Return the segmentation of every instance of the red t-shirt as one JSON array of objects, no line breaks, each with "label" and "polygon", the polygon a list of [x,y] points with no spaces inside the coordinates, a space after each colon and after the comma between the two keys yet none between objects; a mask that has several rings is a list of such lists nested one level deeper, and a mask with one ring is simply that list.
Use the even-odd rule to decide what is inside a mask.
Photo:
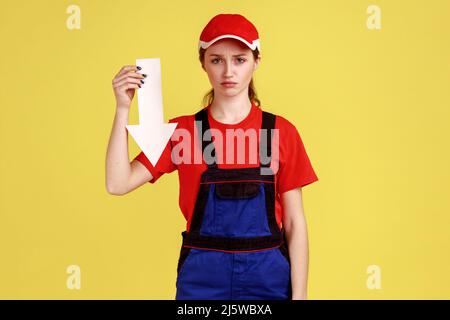
[{"label": "red t-shirt", "polygon": [[[154,183],[165,173],[169,173],[178,170],[179,180],[179,205],[182,212],[187,221],[186,230],[189,231],[192,216],[199,188],[200,176],[208,168],[201,156],[201,147],[198,132],[194,139],[195,118],[195,114],[177,117],[169,120],[170,123],[178,123],[176,130],[167,144],[157,164],[153,166],[142,151],[134,158],[142,163],[154,177],[149,182]],[[305,149],[301,138],[295,126],[283,117],[276,114],[275,129],[279,129],[279,156],[278,169],[275,176],[276,200],[275,207],[276,221],[281,229],[283,211],[280,196],[284,192],[307,185],[318,180]],[[252,129],[257,130],[261,129],[262,113],[261,108],[252,103],[250,113],[241,122],[234,124],[226,124],[216,121],[210,114],[210,106],[207,107],[208,113],[208,119],[211,129],[219,129],[223,136],[222,151],[215,143],[216,157],[224,160],[218,163],[219,168],[227,169],[259,166],[259,156],[249,157],[248,147],[249,143],[245,143],[245,163],[241,164],[237,159],[237,153],[235,152],[234,162],[225,156],[227,141],[226,129]],[[177,164],[181,161],[172,161],[171,151],[177,148],[177,154],[180,154],[180,148],[175,146],[184,140],[183,135],[175,133],[181,129],[190,134],[192,147],[190,155],[192,160]],[[199,152],[201,163],[194,163],[194,152]],[[259,134],[257,151],[259,155]],[[237,143],[235,142],[235,151]]]}]

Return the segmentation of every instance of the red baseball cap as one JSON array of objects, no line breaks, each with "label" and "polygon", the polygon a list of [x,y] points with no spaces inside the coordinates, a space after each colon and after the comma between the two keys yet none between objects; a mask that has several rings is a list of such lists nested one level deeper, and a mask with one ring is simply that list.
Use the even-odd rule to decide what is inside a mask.
[{"label": "red baseball cap", "polygon": [[252,50],[258,49],[260,52],[260,44],[259,35],[254,25],[242,15],[238,14],[218,14],[212,18],[204,28],[200,36],[198,47],[199,50],[201,48],[205,49],[207,48],[217,41],[224,38],[233,38],[241,41],[247,45]]}]

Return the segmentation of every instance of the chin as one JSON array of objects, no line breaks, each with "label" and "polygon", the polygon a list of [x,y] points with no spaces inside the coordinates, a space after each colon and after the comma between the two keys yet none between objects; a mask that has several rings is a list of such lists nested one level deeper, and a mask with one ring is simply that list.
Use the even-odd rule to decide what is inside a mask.
[{"label": "chin", "polygon": [[241,90],[242,89],[238,86],[239,87],[226,88],[221,86],[223,85],[219,85],[219,89],[218,90],[225,93],[230,92],[237,92]]}]

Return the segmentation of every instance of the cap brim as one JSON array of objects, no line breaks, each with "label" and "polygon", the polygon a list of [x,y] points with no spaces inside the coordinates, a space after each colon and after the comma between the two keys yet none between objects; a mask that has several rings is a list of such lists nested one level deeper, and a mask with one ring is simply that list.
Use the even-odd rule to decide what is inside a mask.
[{"label": "cap brim", "polygon": [[218,41],[225,38],[232,38],[240,41],[246,44],[251,50],[255,50],[257,47],[260,52],[260,44],[259,39],[254,40],[253,43],[250,43],[246,40],[238,36],[230,34],[226,34],[228,35],[223,35],[219,36],[208,42],[203,41],[199,41],[198,49],[202,48],[206,49],[213,44]]}]

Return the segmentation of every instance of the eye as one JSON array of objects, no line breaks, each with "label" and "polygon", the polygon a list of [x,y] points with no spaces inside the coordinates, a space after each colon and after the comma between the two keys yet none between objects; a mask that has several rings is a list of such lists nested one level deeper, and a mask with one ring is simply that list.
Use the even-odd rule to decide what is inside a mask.
[{"label": "eye", "polygon": [[241,62],[239,63],[243,63],[247,60],[243,58],[239,58],[237,59]]},{"label": "eye", "polygon": [[214,64],[215,64],[214,60],[215,61],[219,59],[217,58],[214,59],[210,61]]}]

